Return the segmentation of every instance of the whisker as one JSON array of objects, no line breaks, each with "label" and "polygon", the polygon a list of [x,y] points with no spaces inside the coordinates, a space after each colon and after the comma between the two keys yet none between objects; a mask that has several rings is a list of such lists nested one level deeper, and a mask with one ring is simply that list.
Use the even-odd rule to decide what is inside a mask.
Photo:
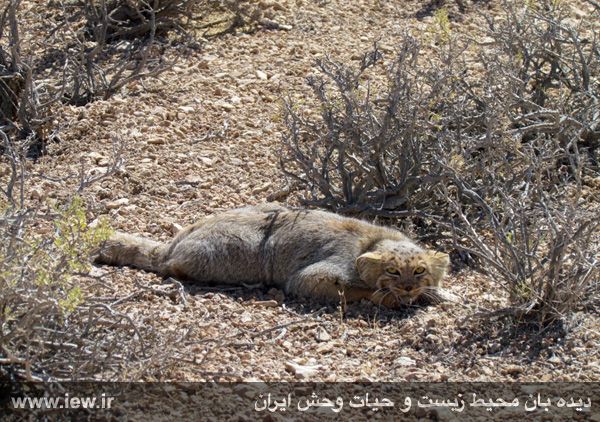
[{"label": "whisker", "polygon": [[447,300],[444,296],[442,288],[428,286],[422,293],[423,297],[424,297],[432,302],[432,303],[437,304],[441,303]]},{"label": "whisker", "polygon": [[390,290],[387,288],[380,288],[376,290],[372,293],[374,294],[372,295],[380,293],[387,292],[386,295],[390,293]]},{"label": "whisker", "polygon": [[377,290],[372,294],[374,295],[378,293],[383,293],[383,296],[380,298],[379,303],[382,304],[385,298],[390,294],[394,295],[395,298],[398,299],[397,295],[390,289],[388,288],[381,288]]}]

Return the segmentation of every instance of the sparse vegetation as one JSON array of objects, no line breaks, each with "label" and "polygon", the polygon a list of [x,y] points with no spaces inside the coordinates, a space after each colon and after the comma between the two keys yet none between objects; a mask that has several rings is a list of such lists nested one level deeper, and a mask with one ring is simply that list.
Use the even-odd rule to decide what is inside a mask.
[{"label": "sparse vegetation", "polygon": [[[284,139],[283,171],[307,189],[304,203],[334,209],[340,212],[394,218],[410,217],[430,239],[449,239],[452,247],[478,260],[479,268],[497,276],[510,293],[516,314],[533,316],[542,324],[585,306],[597,306],[600,297],[599,280],[597,203],[585,188],[584,182],[598,177],[598,145],[600,138],[599,87],[600,60],[599,47],[593,35],[569,24],[561,2],[536,2],[537,7],[506,2],[502,19],[488,19],[487,41],[465,40],[451,34],[446,13],[441,8],[434,17],[437,44],[426,57],[417,39],[406,35],[395,58],[387,61],[387,80],[370,82],[369,69],[383,64],[377,47],[366,55],[357,71],[328,58],[317,63],[320,76],[308,79],[320,111],[318,115],[287,101],[285,118],[288,131]],[[463,52],[477,50],[478,62],[462,60]]]},{"label": "sparse vegetation", "polygon": [[[597,362],[599,291],[599,53],[597,25],[600,9],[595,1],[560,2],[422,1],[394,2],[188,0],[79,0],[57,1],[7,0],[0,5],[0,256],[0,380],[53,380],[294,381],[304,366],[312,368],[308,381],[596,381],[600,375]],[[105,220],[116,229],[165,241],[199,216],[270,200],[325,208],[415,230],[422,240],[453,254],[456,266],[467,264],[487,274],[467,270],[450,276],[447,285],[458,301],[391,312],[360,303],[338,309],[322,307],[261,286],[200,286],[135,270],[90,267],[88,256],[109,232]],[[287,96],[282,115],[275,103],[283,95]],[[283,180],[279,162],[290,183]]]}]

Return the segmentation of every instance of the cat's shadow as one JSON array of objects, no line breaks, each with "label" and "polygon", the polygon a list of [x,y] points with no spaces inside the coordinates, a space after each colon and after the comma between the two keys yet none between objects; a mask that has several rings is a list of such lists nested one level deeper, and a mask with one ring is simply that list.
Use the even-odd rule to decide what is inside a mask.
[{"label": "cat's shadow", "polygon": [[409,318],[421,309],[430,305],[424,301],[399,309],[389,309],[365,300],[346,304],[321,302],[314,299],[284,294],[281,290],[274,290],[269,286],[258,285],[245,287],[213,284],[214,285],[199,284],[192,282],[179,280],[186,293],[192,296],[202,296],[214,294],[222,294],[228,296],[236,302],[246,303],[250,305],[276,301],[278,307],[285,307],[286,311],[303,316],[313,315],[343,315],[343,319],[350,320],[358,319],[372,321],[379,323],[388,323]]}]

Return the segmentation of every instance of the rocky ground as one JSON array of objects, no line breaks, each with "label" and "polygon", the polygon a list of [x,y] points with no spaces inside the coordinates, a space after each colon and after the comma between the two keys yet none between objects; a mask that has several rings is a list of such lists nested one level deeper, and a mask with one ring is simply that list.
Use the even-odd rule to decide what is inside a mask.
[{"label": "rocky ground", "polygon": [[[301,98],[307,91],[304,78],[313,71],[314,60],[327,54],[351,64],[377,40],[384,52],[392,52],[403,32],[424,37],[432,24],[433,1],[325,1],[287,0],[261,2],[266,16],[282,25],[282,29],[224,35],[208,40],[199,50],[167,50],[168,57],[178,56],[176,65],[157,79],[129,84],[117,96],[80,107],[62,106],[57,113],[61,142],[50,146],[50,153],[36,163],[28,197],[45,205],[67,198],[78,184],[78,177],[62,181],[66,175],[77,175],[82,162],[87,175],[103,175],[118,148],[126,162],[121,170],[83,191],[91,220],[106,215],[115,229],[164,240],[199,217],[235,207],[264,202],[275,196],[282,204],[297,205],[297,197],[280,193],[285,184],[278,166],[279,143],[285,128],[281,118],[282,96]],[[366,303],[350,305],[343,313],[337,306],[324,307],[284,296],[283,292],[258,286],[240,289],[186,285],[184,295],[172,294],[174,286],[151,274],[127,268],[97,267],[92,274],[102,280],[102,294],[119,303],[114,307],[154,334],[147,341],[148,358],[115,376],[127,380],[134,371],[146,380],[163,380],[466,381],[600,381],[600,315],[577,313],[545,329],[520,327],[503,318],[484,315],[507,304],[507,296],[495,281],[467,270],[451,274],[446,281],[449,290],[462,299],[455,303],[391,312]],[[470,31],[476,35],[485,15],[497,12],[496,2],[449,2],[451,25],[458,31]],[[30,18],[36,17],[40,6],[33,2],[26,4]],[[574,16],[584,17],[587,9],[581,5]]]}]

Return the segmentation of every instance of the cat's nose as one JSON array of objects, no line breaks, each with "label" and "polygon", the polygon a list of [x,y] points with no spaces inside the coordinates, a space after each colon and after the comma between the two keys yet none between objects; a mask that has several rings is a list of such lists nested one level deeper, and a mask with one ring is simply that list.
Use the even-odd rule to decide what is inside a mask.
[{"label": "cat's nose", "polygon": [[409,285],[405,287],[405,290],[408,292],[412,290],[413,288],[413,287]]}]

